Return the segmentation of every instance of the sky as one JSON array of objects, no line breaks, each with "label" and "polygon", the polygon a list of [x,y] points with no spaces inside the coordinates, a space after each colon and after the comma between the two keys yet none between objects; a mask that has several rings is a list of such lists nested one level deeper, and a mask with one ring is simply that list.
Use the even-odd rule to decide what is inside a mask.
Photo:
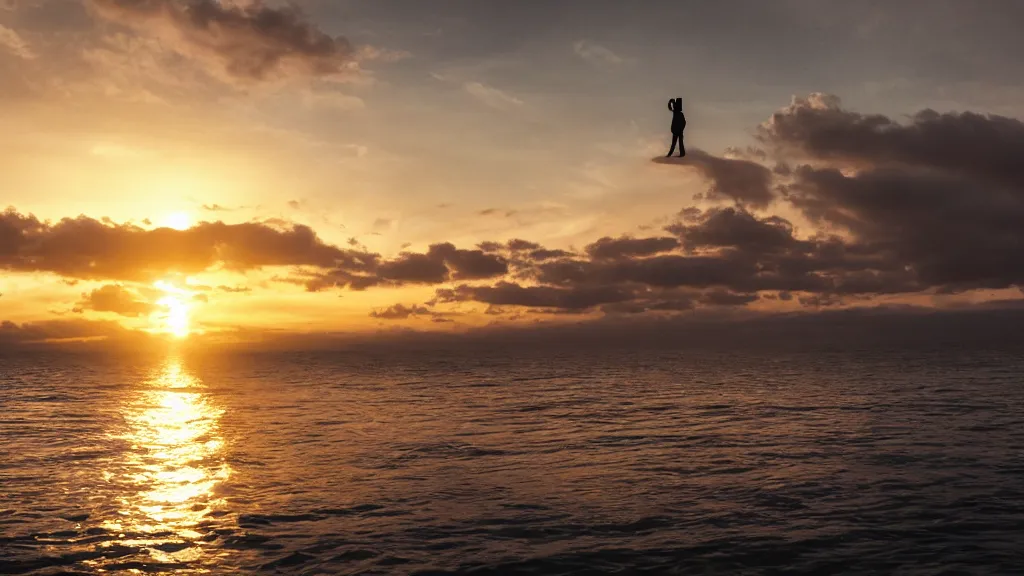
[{"label": "sky", "polygon": [[[607,329],[609,318],[651,322],[688,315],[821,314],[849,308],[912,307],[939,310],[1019,304],[1024,275],[1024,65],[1024,5],[1017,1],[649,1],[299,0],[0,0],[0,210],[0,344],[155,335],[171,339],[294,333],[457,332],[476,329],[592,322]],[[666,101],[684,98],[687,157],[664,159],[671,139]]]}]

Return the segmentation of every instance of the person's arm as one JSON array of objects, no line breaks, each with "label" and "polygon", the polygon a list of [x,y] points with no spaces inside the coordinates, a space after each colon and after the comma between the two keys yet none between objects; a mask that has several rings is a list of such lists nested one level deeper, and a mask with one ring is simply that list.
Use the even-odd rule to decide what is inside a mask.
[{"label": "person's arm", "polygon": [[670,98],[668,102],[668,108],[670,111],[675,112],[674,108],[673,107],[674,99]]}]

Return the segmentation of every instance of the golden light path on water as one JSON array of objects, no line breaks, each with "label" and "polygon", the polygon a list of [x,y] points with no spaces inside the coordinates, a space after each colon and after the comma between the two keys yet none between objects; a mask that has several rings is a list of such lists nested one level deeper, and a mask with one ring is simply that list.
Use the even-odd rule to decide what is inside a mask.
[{"label": "golden light path on water", "polygon": [[125,534],[118,544],[146,549],[152,563],[203,563],[202,528],[209,527],[210,513],[226,504],[216,490],[232,474],[223,455],[224,442],[219,430],[219,421],[224,411],[215,405],[201,381],[186,371],[179,360],[172,357],[148,380],[132,391],[120,410],[124,425],[110,436],[131,443],[121,461],[103,475],[105,480],[116,485],[119,495],[119,519],[106,522],[104,528]]}]

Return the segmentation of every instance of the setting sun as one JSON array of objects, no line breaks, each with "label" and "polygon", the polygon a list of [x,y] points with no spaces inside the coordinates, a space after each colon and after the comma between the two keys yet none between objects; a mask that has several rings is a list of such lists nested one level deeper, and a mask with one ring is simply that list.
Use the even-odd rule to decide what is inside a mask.
[{"label": "setting sun", "polygon": [[189,307],[178,298],[170,295],[158,300],[158,305],[165,307],[167,312],[163,319],[167,332],[178,338],[184,338],[188,336],[189,332]]},{"label": "setting sun", "polygon": [[154,286],[166,294],[155,303],[165,310],[158,317],[161,324],[159,331],[167,333],[177,338],[186,338],[190,333],[190,301],[189,292],[164,281],[157,281]]},{"label": "setting sun", "polygon": [[162,224],[163,226],[177,230],[184,230],[190,227],[192,223],[192,220],[189,214],[184,212],[175,212],[168,215],[163,219]]}]

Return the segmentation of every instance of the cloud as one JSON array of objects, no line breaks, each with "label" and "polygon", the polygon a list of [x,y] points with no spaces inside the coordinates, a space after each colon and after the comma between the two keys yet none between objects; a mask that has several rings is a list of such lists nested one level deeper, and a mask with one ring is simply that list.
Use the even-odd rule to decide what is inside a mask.
[{"label": "cloud", "polygon": [[758,300],[760,296],[756,293],[736,293],[725,290],[713,290],[701,295],[700,302],[713,306],[740,306]]},{"label": "cloud", "polygon": [[431,245],[426,253],[403,252],[394,258],[377,262],[361,271],[354,273],[350,266],[345,266],[329,272],[316,274],[306,279],[305,284],[311,290],[320,290],[330,287],[346,287],[361,290],[376,286],[398,286],[410,284],[433,285],[450,281],[487,279],[503,276],[509,272],[509,263],[503,256],[478,250],[457,249],[451,242]]},{"label": "cloud", "polygon": [[495,109],[505,111],[519,107],[523,105],[522,101],[496,88],[485,85],[479,82],[471,81],[473,82],[467,82],[462,86],[466,91],[484,104]]},{"label": "cloud", "polygon": [[129,224],[107,223],[83,216],[63,219],[55,223],[45,222],[10,209],[0,214],[0,269],[16,272],[50,272],[69,278],[112,280],[152,280],[172,272],[195,273],[220,265],[231,270],[243,271],[272,266],[311,266],[325,268],[343,266],[352,271],[368,270],[376,264],[377,255],[355,250],[346,250],[324,243],[310,227],[303,225],[282,223],[276,227],[266,223],[227,224],[220,222],[204,222],[186,230],[146,229]]},{"label": "cloud", "polygon": [[567,258],[573,256],[572,252],[559,249],[547,249],[537,243],[521,239],[512,239],[505,243],[491,241],[480,243],[479,248],[484,252],[494,254],[501,254],[509,261],[510,265],[517,267],[528,266],[533,263],[558,258]]},{"label": "cloud", "polygon": [[115,321],[92,321],[81,319],[73,320],[56,320],[19,324],[9,321],[0,321],[0,346],[12,346],[28,344],[35,344],[66,340],[103,339],[123,337],[131,333]]},{"label": "cloud", "polygon": [[27,42],[14,30],[0,24],[0,48],[4,48],[16,56],[23,59],[29,60],[33,59],[37,56],[32,50]]},{"label": "cloud", "polygon": [[[882,246],[846,242],[835,236],[821,236],[806,240],[794,237],[792,225],[777,216],[759,217],[737,208],[717,208],[702,212],[687,212],[684,219],[665,227],[679,236],[680,244],[687,252],[658,253],[670,244],[660,237],[634,240],[636,247],[649,243],[658,249],[634,254],[611,251],[612,258],[604,258],[592,249],[586,259],[576,256],[537,263],[530,271],[533,279],[541,284],[564,287],[595,286],[638,286],[655,291],[653,297],[664,297],[664,291],[683,289],[694,291],[721,290],[739,294],[774,291],[850,294],[915,292],[924,288],[893,252]],[[690,299],[701,301],[699,294]]]},{"label": "cloud", "polygon": [[774,199],[772,188],[772,172],[766,167],[754,161],[742,159],[733,159],[713,156],[699,149],[688,149],[686,157],[656,157],[652,160],[656,163],[693,167],[713,184],[706,194],[709,200],[728,199],[740,204],[756,208],[766,208]]},{"label": "cloud", "polygon": [[679,247],[680,243],[677,238],[669,237],[635,238],[623,236],[619,238],[604,237],[586,247],[586,252],[594,259],[600,260],[617,259],[641,256],[648,256],[673,250]]},{"label": "cloud", "polygon": [[425,306],[419,305],[413,305],[407,306],[400,303],[381,309],[375,309],[370,312],[369,316],[380,320],[395,321],[408,320],[414,318],[426,318],[435,323],[449,323],[462,314],[454,312],[444,312],[433,310]]},{"label": "cloud", "polygon": [[[989,117],[987,127],[978,125],[979,116],[918,113],[909,128],[879,116],[863,116],[843,111],[836,97],[816,95],[781,110],[761,131],[760,138],[767,150],[749,149],[739,158],[719,158],[698,150],[679,162],[696,168],[712,182],[711,196],[732,199],[737,205],[703,211],[688,206],[665,229],[674,236],[601,238],[580,252],[548,251],[528,240],[481,243],[482,252],[506,256],[518,282],[502,276],[494,286],[465,285],[437,290],[439,302],[478,301],[492,306],[618,311],[684,310],[696,306],[743,306],[767,294],[779,302],[835,305],[892,294],[917,294],[1019,286],[1024,280],[1024,266],[1019,257],[1024,241],[1023,188],[1004,149],[1017,150],[1017,121]],[[943,145],[927,145],[926,139],[907,136],[910,130],[933,131],[932,122],[954,135],[971,135],[973,148],[992,150],[992,160],[950,160]],[[760,216],[750,210],[769,208],[775,202],[786,204],[820,227],[801,237],[792,222],[778,215]],[[873,126],[884,136],[859,134]],[[768,169],[772,162],[787,169]],[[969,127],[948,126],[966,122]]]},{"label": "cloud", "polygon": [[452,280],[466,280],[490,278],[507,274],[509,270],[507,261],[503,257],[485,253],[481,250],[470,250],[458,249],[450,243],[432,245],[427,256],[442,259],[452,268]]},{"label": "cloud", "polygon": [[112,284],[101,287],[83,295],[83,300],[76,306],[75,311],[80,312],[87,310],[92,310],[98,312],[109,312],[128,317],[136,317],[148,315],[156,310],[156,306],[141,299],[139,295],[127,289],[121,285]]},{"label": "cloud", "polygon": [[912,116],[910,122],[903,125],[881,115],[865,115],[841,109],[839,98],[816,94],[806,99],[795,98],[792,104],[773,115],[760,129],[759,138],[780,154],[801,155],[819,163],[798,165],[786,187],[787,200],[814,222],[845,230],[861,241],[888,249],[916,273],[922,282],[949,291],[977,288],[1008,288],[1024,281],[1021,252],[1024,247],[1024,165],[1018,160],[1024,147],[1024,123],[1010,118],[969,113],[937,113],[927,109]]},{"label": "cloud", "polygon": [[374,310],[369,315],[374,318],[389,320],[403,320],[415,316],[430,315],[431,311],[425,307],[416,305],[410,306],[406,306],[402,304],[396,304],[381,310]]},{"label": "cloud", "polygon": [[200,58],[214,64],[231,78],[249,81],[259,81],[286,74],[298,73],[311,76],[332,76],[354,69],[354,50],[347,40],[341,37],[331,37],[306,20],[304,15],[293,6],[276,8],[265,5],[261,0],[251,0],[244,3],[219,2],[215,0],[87,0],[97,13],[107,19],[156,36],[169,47],[179,53]]},{"label": "cloud", "polygon": [[847,176],[837,169],[817,169],[805,166],[797,170],[795,182],[789,187],[792,203],[813,221],[822,222],[844,229],[866,244],[890,251],[906,266],[912,268],[923,282],[949,290],[980,288],[1007,288],[1024,282],[1024,267],[1021,255],[1024,248],[1024,188],[1011,188],[937,171],[874,169]]},{"label": "cloud", "polygon": [[704,212],[682,214],[683,220],[669,225],[666,230],[679,236],[690,251],[711,248],[733,248],[752,253],[762,253],[791,250],[810,246],[800,242],[794,237],[792,224],[783,218],[776,216],[760,218],[743,209],[730,207],[710,209]]},{"label": "cloud", "polygon": [[245,271],[277,266],[306,267],[319,271],[309,273],[302,282],[312,289],[340,286],[362,289],[380,285],[429,284],[500,277],[509,272],[509,262],[503,255],[459,248],[450,243],[433,244],[426,253],[405,252],[391,259],[359,249],[345,249],[323,242],[310,227],[281,221],[232,224],[206,221],[184,231],[165,228],[149,229],[79,216],[52,223],[9,209],[0,214],[0,269],[16,272],[50,272],[68,278],[110,280],[154,280],[171,273],[191,274],[219,267],[235,271]]},{"label": "cloud", "polygon": [[461,285],[451,289],[437,289],[436,302],[443,303],[474,301],[499,306],[520,306],[536,308],[552,308],[571,311],[584,310],[602,304],[624,302],[636,297],[633,291],[620,286],[594,287],[589,286],[566,288],[547,286],[522,286],[516,283],[500,282],[494,286],[481,286]]},{"label": "cloud", "polygon": [[860,166],[882,167],[895,164],[912,167],[924,167],[1018,188],[1024,187],[1024,165],[1020,161],[1020,150],[1024,150],[1024,123],[1017,119],[966,112],[939,113],[928,109],[917,112],[906,125],[879,114],[862,114],[842,109],[839,97],[814,93],[809,98],[794,98],[791,104],[772,115],[771,119],[758,128],[758,138],[764,143],[775,147],[779,153],[792,153],[821,160],[828,160]]},{"label": "cloud", "polygon": [[584,40],[573,43],[573,52],[591,64],[606,65],[619,65],[626,61],[606,47]]},{"label": "cloud", "polygon": [[697,288],[739,285],[752,280],[757,274],[756,262],[736,256],[686,256],[678,254],[670,254],[643,258],[608,261],[569,259],[546,262],[537,266],[537,280],[543,283],[562,286],[636,284],[660,288],[690,287]]},{"label": "cloud", "polygon": [[[720,157],[696,150],[681,161],[712,181],[712,193],[733,202],[704,209],[688,206],[661,219],[663,231],[644,237],[625,235],[600,237],[582,248],[548,248],[526,237],[486,241],[468,250],[440,240],[422,252],[405,250],[389,257],[370,252],[356,243],[344,249],[322,241],[311,228],[280,220],[241,224],[203,223],[186,230],[148,229],[79,217],[50,223],[10,210],[0,215],[0,269],[15,272],[51,271],[64,277],[118,281],[145,279],[171,272],[189,273],[221,267],[241,271],[273,266],[293,267],[283,278],[312,290],[364,290],[412,285],[433,287],[434,298],[426,307],[397,305],[371,313],[378,319],[397,319],[421,316],[444,320],[445,306],[474,302],[513,315],[527,312],[658,316],[710,309],[867,305],[891,296],[935,296],[979,289],[1010,289],[1024,284],[1024,184],[1013,162],[1024,127],[1016,120],[965,113],[938,115],[925,110],[901,125],[885,117],[844,111],[836,97],[813,95],[781,109],[757,133],[763,147]],[[952,137],[961,137],[971,150],[958,159],[950,155]]]},{"label": "cloud", "polygon": [[396,222],[394,219],[384,218],[378,218],[372,223],[371,229],[375,232],[382,232],[390,230],[395,226]]}]

